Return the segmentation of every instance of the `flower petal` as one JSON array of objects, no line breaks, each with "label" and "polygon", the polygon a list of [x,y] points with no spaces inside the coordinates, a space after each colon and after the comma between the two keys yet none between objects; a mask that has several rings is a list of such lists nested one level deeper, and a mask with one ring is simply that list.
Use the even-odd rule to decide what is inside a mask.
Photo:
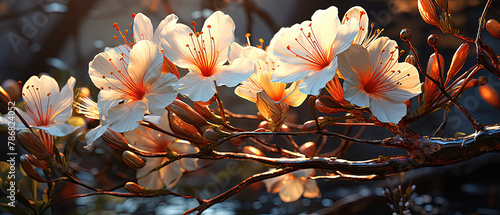
[{"label": "flower petal", "polygon": [[178,18],[175,14],[170,14],[164,18],[160,23],[156,29],[154,33],[153,40],[153,42],[161,48],[161,42],[160,38],[161,32],[165,27],[166,25],[172,21],[175,23],[177,22]]},{"label": "flower petal", "polygon": [[200,101],[205,102],[211,99],[216,92],[215,85],[213,82],[213,79],[205,77],[198,73],[193,71],[189,71],[183,78],[179,79],[179,86],[178,91],[182,94],[188,96],[191,100],[196,101]]},{"label": "flower petal", "polygon": [[102,124],[90,130],[86,133],[85,138],[87,145],[87,149],[90,149],[93,145],[94,142],[106,132],[108,127],[107,125],[102,125]]},{"label": "flower petal", "polygon": [[372,112],[372,113],[379,121],[384,122],[388,122],[397,123],[405,116],[407,111],[407,107],[405,103],[403,102],[396,102],[388,100],[373,98],[374,97],[370,98],[370,103],[369,107]]},{"label": "flower petal", "polygon": [[146,104],[142,101],[133,101],[122,104],[120,104],[109,109],[108,115],[109,127],[118,132],[124,132],[129,131],[135,129],[138,125],[138,121],[142,120],[144,116],[146,108]]},{"label": "flower petal", "polygon": [[240,57],[242,57],[250,60],[254,62],[258,59],[265,60],[268,55],[268,53],[262,49],[252,46],[247,46],[243,47],[234,41],[231,45],[231,47],[228,60],[231,62],[236,59]]},{"label": "flower petal", "polygon": [[397,44],[395,40],[391,40],[387,37],[380,37],[371,43],[369,47],[367,48],[370,58],[370,65],[371,63],[373,70],[374,68],[374,74],[376,74],[381,71],[383,66],[379,65],[384,65],[392,59],[393,60],[397,60],[399,52],[397,48]]},{"label": "flower petal", "polygon": [[61,88],[61,92],[59,94],[57,99],[57,103],[53,104],[53,108],[54,110],[52,112],[53,116],[52,117],[54,121],[58,121],[63,122],[67,121],[70,117],[72,113],[73,101],[73,90],[75,83],[75,78],[71,77],[68,80],[66,85]]},{"label": "flower petal", "polygon": [[321,90],[321,89],[325,87],[327,82],[333,78],[336,72],[337,68],[337,58],[334,58],[330,64],[326,67],[319,71],[315,72],[313,72],[305,79],[303,81],[299,86],[300,93],[301,92],[305,94],[315,95],[319,95]]},{"label": "flower petal", "polygon": [[297,107],[301,105],[307,97],[307,94],[302,93],[298,88],[299,83],[298,82],[294,82],[289,88],[285,90],[285,94],[288,96],[286,98],[282,100],[282,102],[294,107]]},{"label": "flower petal", "polygon": [[60,137],[65,136],[73,132],[80,127],[74,127],[66,123],[60,122],[55,122],[57,123],[53,123],[49,126],[33,126],[33,128],[41,129],[54,136],[56,136]]},{"label": "flower petal", "polygon": [[138,185],[149,188],[150,189],[159,189],[163,187],[163,182],[161,179],[159,171],[150,172],[156,167],[160,166],[165,159],[163,158],[146,158],[146,165],[143,167],[137,170],[137,179]]},{"label": "flower petal", "polygon": [[196,68],[195,61],[189,50],[186,45],[192,44],[190,34],[194,34],[193,30],[189,27],[183,24],[179,24],[175,22],[169,22],[164,28],[161,32],[160,37],[161,42],[164,53],[166,57],[176,65],[183,68],[192,69]]},{"label": "flower petal", "polygon": [[133,31],[135,41],[136,41],[137,44],[139,41],[146,40],[152,41],[153,39],[153,27],[151,21],[148,17],[141,13],[137,13],[134,18]]},{"label": "flower petal", "polygon": [[359,87],[361,87],[361,83],[359,82],[355,82],[351,79],[346,79],[343,84],[344,94],[345,99],[353,104],[362,107],[371,105],[370,104],[370,98],[366,92]]},{"label": "flower petal", "polygon": [[181,169],[179,161],[174,161],[168,165],[164,167],[163,167],[159,170],[160,176],[163,182],[169,189],[173,188],[181,177],[182,175]]},{"label": "flower petal", "polygon": [[283,202],[292,202],[297,200],[303,195],[304,191],[304,189],[303,180],[298,178],[290,178],[292,179],[282,181],[284,183],[279,193],[279,196]]},{"label": "flower petal", "polygon": [[225,85],[229,87],[233,87],[237,85],[248,78],[252,73],[254,69],[254,65],[252,61],[244,58],[239,58],[235,60],[228,66],[221,66],[215,74],[213,74],[211,78],[215,80],[218,86]]},{"label": "flower petal", "polygon": [[313,30],[315,37],[318,41],[321,47],[325,50],[329,50],[331,47],[333,42],[336,38],[338,29],[340,25],[340,21],[338,17],[338,10],[336,6],[332,6],[325,10],[318,10],[313,14],[311,18],[312,24],[311,26]]},{"label": "flower petal", "polygon": [[276,82],[285,83],[289,83],[299,81],[307,77],[310,72],[312,72],[316,71],[316,67],[309,64],[294,64],[279,62],[278,60],[278,65],[272,76],[271,81]]},{"label": "flower petal", "polygon": [[355,44],[361,44],[366,37],[368,33],[369,21],[366,11],[361,7],[359,6],[355,6],[351,8],[346,12],[342,21],[342,23],[346,23],[349,19],[353,18],[357,19],[359,26],[360,29],[354,41]]},{"label": "flower petal", "polygon": [[128,68],[128,74],[135,83],[139,85],[147,86],[153,83],[162,73],[162,69],[163,57],[159,51],[156,45],[152,42],[147,40],[143,40],[134,45],[130,53],[130,62]]},{"label": "flower petal", "polygon": [[353,81],[361,83],[361,80],[363,80],[371,78],[373,73],[371,64],[370,63],[370,57],[366,49],[361,46],[357,44],[352,44],[350,48],[338,55],[339,66],[338,69],[342,76]]},{"label": "flower petal", "polygon": [[170,73],[166,73],[162,75],[161,74],[160,78],[149,87],[144,97],[144,98],[148,100],[148,107],[150,112],[161,116],[165,110],[165,107],[172,103],[179,93],[177,92],[178,86],[178,80],[176,76]]},{"label": "flower petal", "polygon": [[307,179],[304,185],[304,192],[303,196],[307,198],[315,198],[320,196],[320,191],[318,186],[315,180]]},{"label": "flower petal", "polygon": [[206,48],[208,53],[213,53],[218,52],[219,56],[215,64],[218,65],[226,62],[228,58],[228,51],[231,44],[234,40],[234,33],[235,25],[231,17],[227,15],[220,11],[216,11],[210,16],[205,20],[202,30],[205,41],[209,41],[213,38],[215,50],[212,50],[212,45],[207,45]]},{"label": "flower petal", "polygon": [[351,46],[358,33],[359,29],[357,19],[353,18],[338,27],[337,33],[337,37],[336,37],[334,42],[333,43],[333,47],[331,50],[331,55],[336,55],[341,53],[347,49]]},{"label": "flower petal", "polygon": [[122,61],[122,56],[113,49],[103,52],[102,52],[95,56],[93,60],[89,64],[89,74],[92,81],[97,88],[101,89],[118,88],[123,89],[125,88],[121,81],[115,78],[115,76],[111,75],[110,72],[117,72],[117,69],[121,71],[127,71],[127,69]]},{"label": "flower petal", "polygon": [[51,105],[56,105],[59,94],[59,86],[56,80],[51,77],[43,74],[40,78],[37,76],[31,76],[26,82],[23,87],[22,94],[23,99],[26,104],[26,109],[30,108],[32,113],[28,116],[33,119],[34,123],[36,123],[32,125],[47,125],[51,122],[49,110]]},{"label": "flower petal", "polygon": [[99,92],[97,104],[99,110],[100,116],[102,119],[106,120],[108,116],[108,112],[111,107],[115,106],[121,101],[123,101],[122,96],[122,94],[114,90],[102,90]]}]

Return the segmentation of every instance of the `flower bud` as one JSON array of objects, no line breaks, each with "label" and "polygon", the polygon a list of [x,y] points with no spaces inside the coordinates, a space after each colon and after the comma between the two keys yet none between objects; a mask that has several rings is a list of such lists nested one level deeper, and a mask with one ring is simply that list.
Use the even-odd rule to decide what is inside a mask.
[{"label": "flower bud", "polygon": [[442,8],[445,13],[448,13],[448,0],[435,0],[438,5]]},{"label": "flower bud", "polygon": [[498,93],[495,88],[488,84],[482,86],[480,86],[479,89],[480,96],[489,104],[494,107],[498,109],[500,109],[500,97]]},{"label": "flower bud", "polygon": [[268,130],[264,128],[259,128],[253,131],[256,132],[265,132]]},{"label": "flower bud", "polygon": [[290,127],[284,124],[282,124],[281,127],[277,128],[277,131],[282,132],[289,132],[291,131]]},{"label": "flower bud", "polygon": [[128,142],[122,134],[113,130],[108,128],[107,130],[101,137],[107,144],[117,149],[122,150],[126,150],[130,149]]},{"label": "flower bud", "polygon": [[204,105],[200,105],[198,102],[194,102],[194,103],[193,107],[196,112],[200,114],[200,115],[206,119],[213,119],[214,116],[212,112],[211,112],[209,107]]},{"label": "flower bud", "polygon": [[304,154],[308,156],[314,156],[315,153],[317,148],[316,147],[316,143],[314,142],[306,142],[299,147],[299,151]]},{"label": "flower bud", "polygon": [[130,167],[135,169],[139,169],[145,166],[145,161],[143,160],[138,156],[134,153],[130,151],[127,150],[122,152],[122,158],[125,164]]},{"label": "flower bud", "polygon": [[404,41],[409,41],[411,39],[412,33],[411,35],[411,30],[407,28],[405,28],[401,30],[400,34],[400,38]]},{"label": "flower bud", "polygon": [[143,194],[144,192],[149,190],[148,188],[140,186],[137,183],[133,182],[127,182],[124,187],[131,193],[136,194]]},{"label": "flower bud", "polygon": [[197,127],[200,127],[208,124],[206,120],[204,118],[188,105],[180,100],[179,99],[175,99],[173,103],[168,106],[167,109],[174,113],[180,118],[187,123],[188,123]]},{"label": "flower bud", "polygon": [[259,156],[265,156],[265,155],[262,151],[255,147],[251,146],[245,146],[242,151],[243,153]]},{"label": "flower bud", "polygon": [[17,133],[18,138],[18,142],[31,154],[35,155],[38,158],[46,161],[50,159],[51,155],[48,150],[44,143],[42,142],[38,136],[27,130],[22,130]]},{"label": "flower bud", "polygon": [[462,68],[466,61],[467,56],[469,52],[469,44],[467,43],[462,43],[456,51],[452,59],[452,61],[449,69],[447,74],[446,83],[448,83],[459,71]]},{"label": "flower bud", "polygon": [[433,34],[429,35],[429,36],[427,40],[428,44],[433,47],[437,46],[439,42],[439,39],[437,35]]},{"label": "flower bud", "polygon": [[487,31],[494,37],[498,39],[500,39],[500,23],[494,19],[491,19],[487,21],[486,26]]},{"label": "flower bud", "polygon": [[480,76],[478,79],[478,86],[480,86],[484,85],[488,83],[488,78],[484,76]]},{"label": "flower bud", "polygon": [[267,121],[261,121],[258,126],[258,128],[262,128],[267,130],[268,128],[269,130],[269,124],[271,124]]},{"label": "flower bud", "polygon": [[284,118],[288,113],[288,105],[284,104],[277,103],[264,92],[262,91],[261,91],[257,93],[257,98],[256,105],[260,113],[269,121],[276,123],[278,123],[284,120]]},{"label": "flower bud", "polygon": [[230,141],[233,145],[241,145],[244,141],[246,138],[243,136],[236,136],[238,137],[231,138]]},{"label": "flower bud", "polygon": [[6,92],[9,96],[12,101],[14,101],[18,100],[21,94],[21,88],[17,81],[16,81],[12,79],[8,79],[4,81],[3,81],[1,85]]},{"label": "flower bud", "polygon": [[406,57],[405,62],[411,64],[415,66],[417,64],[415,56],[412,54],[410,54]]},{"label": "flower bud", "polygon": [[0,86],[0,113],[2,114],[4,114],[8,113],[9,109],[9,103],[12,101],[8,93]]},{"label": "flower bud", "polygon": [[219,139],[219,135],[213,128],[209,128],[205,130],[203,134],[203,137],[208,140],[212,142],[214,142],[218,140]]},{"label": "flower bud", "polygon": [[[444,71],[444,61],[443,57],[439,53],[439,64],[436,58],[436,56],[434,52],[429,58],[427,66],[426,73],[430,76],[435,80],[439,81],[441,79],[441,75],[440,71]],[[429,79],[427,77],[424,82],[424,93],[425,101],[428,103],[437,95],[438,89],[437,85]]]},{"label": "flower bud", "polygon": [[49,165],[46,161],[39,159],[35,156],[31,154],[24,154],[24,155],[29,162],[33,165],[42,169],[45,169],[49,167]]},{"label": "flower bud", "polygon": [[315,101],[315,106],[320,112],[325,113],[333,114],[346,111],[346,108],[340,103],[331,97],[330,96],[322,95]]},{"label": "flower bud", "polygon": [[418,0],[418,9],[421,16],[426,23],[439,27],[440,25],[439,19],[436,13],[435,7],[433,2],[431,1],[433,0]]},{"label": "flower bud", "polygon": [[32,165],[27,158],[25,154],[24,154],[20,156],[20,164],[26,174],[33,179],[39,182],[47,182],[47,180],[46,180],[39,175],[33,168]]}]

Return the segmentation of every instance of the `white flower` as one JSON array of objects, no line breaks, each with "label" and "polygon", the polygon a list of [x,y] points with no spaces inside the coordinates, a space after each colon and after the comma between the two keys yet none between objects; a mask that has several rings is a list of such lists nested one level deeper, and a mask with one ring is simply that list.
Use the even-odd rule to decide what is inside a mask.
[{"label": "white flower", "polygon": [[163,57],[154,43],[147,40],[143,40],[135,44],[131,50],[129,56],[124,53],[118,53],[114,50],[108,50],[97,55],[89,65],[89,74],[95,86],[101,89],[97,103],[102,119],[108,121],[110,128],[118,132],[122,132],[133,130],[143,118],[146,113],[151,113],[159,116],[163,115],[165,108],[177,97],[177,78],[172,74],[168,73],[162,74],[162,65]]},{"label": "white flower", "polygon": [[[166,57],[175,64],[180,67],[189,69],[189,73],[179,80],[179,92],[194,101],[207,101],[212,98],[216,91],[214,81],[218,86],[225,85],[232,88],[249,77],[253,70],[253,63],[249,60],[242,58],[235,59],[228,65],[224,65],[228,59],[228,54],[230,46],[234,39],[234,30],[235,26],[233,20],[219,10],[206,19],[201,32],[194,32],[192,28],[183,24],[179,24],[174,21],[169,22],[161,33],[162,46]],[[193,29],[195,26],[193,21]]]},{"label": "white flower", "polygon": [[[51,135],[58,136],[64,136],[73,132],[77,128],[64,123],[71,117],[73,104],[73,88],[76,80],[72,77],[69,78],[66,85],[59,90],[59,86],[55,79],[49,76],[43,75],[41,77],[33,76],[24,84],[22,91],[22,96],[25,103],[25,112],[17,108],[16,109],[30,127],[43,130]],[[19,122],[15,124],[17,129],[22,129],[26,127],[20,122]]]},{"label": "white flower", "polygon": [[376,40],[366,49],[359,45],[353,45],[346,51],[339,56],[339,71],[346,79],[343,84],[344,94],[345,99],[356,105],[361,107],[368,106],[375,117],[382,122],[387,122],[398,123],[406,114],[407,109],[405,101],[421,93],[421,85],[418,72],[414,66],[405,62],[398,63],[399,53],[396,42],[386,37],[381,37]]},{"label": "white flower", "polygon": [[[197,159],[189,158],[175,161],[162,168],[157,171],[152,172],[150,171],[168,161],[168,158],[146,158],[146,165],[137,171],[138,184],[152,189],[159,189],[165,186],[169,189],[173,188],[181,177],[184,171],[193,171],[197,169]],[[188,141],[178,140],[172,137],[143,126],[141,126],[132,131],[125,132],[124,135],[130,144],[142,150],[150,152],[164,152],[168,149],[179,154],[191,153],[195,153],[199,150]],[[171,131],[169,125],[168,114],[164,114],[159,121],[158,127],[167,131]]]},{"label": "white flower", "polygon": [[316,181],[308,178],[309,176],[314,175],[315,169],[303,169],[305,170],[300,170],[273,178],[267,179],[263,181],[269,193],[278,193],[281,200],[285,202],[292,202],[298,200],[302,196],[309,198],[315,198],[320,196],[320,192],[318,187]]},{"label": "white flower", "polygon": [[358,23],[356,19],[352,18],[344,24],[341,24],[338,15],[338,9],[333,6],[325,10],[319,10],[314,13],[310,21],[305,21],[300,24],[296,24],[289,28],[282,28],[273,38],[270,43],[269,52],[278,57],[283,63],[275,72],[271,81],[289,83],[305,79],[299,86],[301,92],[307,94],[318,95],[327,82],[332,79],[336,72],[337,68],[337,55],[345,50],[351,45],[357,34],[359,29]]}]

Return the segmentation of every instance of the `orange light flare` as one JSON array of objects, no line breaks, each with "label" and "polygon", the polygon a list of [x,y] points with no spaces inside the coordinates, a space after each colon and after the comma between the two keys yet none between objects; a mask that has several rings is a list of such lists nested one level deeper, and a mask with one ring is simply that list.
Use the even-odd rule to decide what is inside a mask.
[{"label": "orange light flare", "polygon": [[484,85],[479,87],[479,93],[480,95],[483,99],[485,101],[492,106],[498,109],[500,109],[500,97],[496,89],[491,86],[492,85],[486,84]]}]

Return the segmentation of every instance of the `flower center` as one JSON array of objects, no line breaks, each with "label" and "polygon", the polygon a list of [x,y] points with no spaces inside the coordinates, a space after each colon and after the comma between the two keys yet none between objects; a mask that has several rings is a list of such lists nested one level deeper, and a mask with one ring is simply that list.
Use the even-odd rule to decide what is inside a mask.
[{"label": "flower center", "polygon": [[195,27],[196,23],[194,21],[192,22],[193,28],[193,33],[188,34],[191,39],[191,44],[186,44],[187,49],[191,55],[193,63],[196,65],[200,73],[205,77],[211,77],[215,72],[214,68],[218,59],[219,53],[216,49],[215,41],[211,34],[211,25],[207,25],[208,31],[209,43],[206,43],[204,36],[204,31],[196,32]]},{"label": "flower center", "polygon": [[[119,86],[113,83],[110,79],[103,75],[103,79],[104,79],[112,86],[108,86],[108,89],[112,89],[122,93],[128,96],[128,99],[141,100],[145,94],[146,89],[142,82],[136,83],[130,75],[127,69],[129,64],[124,60],[124,56],[129,57],[122,53],[122,57],[120,59],[120,63],[122,63],[126,71],[120,71],[110,57],[109,61],[112,65],[115,68],[116,72],[112,71],[110,73],[111,76],[113,76],[112,80],[116,80],[120,82],[123,86]],[[105,88],[101,87],[101,91]]]},{"label": "flower center", "polygon": [[[395,89],[402,85],[402,80],[411,75],[408,73],[404,74],[399,70],[392,70],[393,66],[398,62],[399,55],[396,59],[395,57],[394,59],[395,51],[399,48],[396,46],[394,51],[389,52],[391,55],[388,61],[384,65],[381,61],[382,53],[379,58],[377,66],[374,70],[373,76],[369,78],[364,78],[363,83],[363,88],[366,93],[371,94],[382,93],[390,91]],[[386,52],[383,49],[382,52]]]},{"label": "flower center", "polygon": [[43,99],[38,87],[33,85],[25,87],[29,95],[27,96],[23,91],[23,95],[31,101],[25,108],[27,113],[37,126],[46,126],[50,124],[52,120],[52,104],[49,103],[51,93],[48,93],[46,99],[47,100],[45,106],[43,103]]},{"label": "flower center", "polygon": [[75,102],[76,112],[80,114],[85,115],[85,117],[92,119],[99,119],[99,113],[97,105],[97,103],[93,101],[89,98],[87,96],[79,94],[81,95],[78,96],[78,100],[79,101]]},{"label": "flower center", "polygon": [[311,63],[315,65],[321,69],[329,65],[331,61],[330,53],[322,48],[317,39],[312,28],[312,23],[309,24],[310,31],[306,33],[303,28],[300,28],[302,38],[305,39],[305,42],[301,42],[297,37],[295,40],[299,45],[305,51],[306,55],[304,56],[299,54],[291,49],[290,45],[287,46],[287,49],[298,57]]}]

